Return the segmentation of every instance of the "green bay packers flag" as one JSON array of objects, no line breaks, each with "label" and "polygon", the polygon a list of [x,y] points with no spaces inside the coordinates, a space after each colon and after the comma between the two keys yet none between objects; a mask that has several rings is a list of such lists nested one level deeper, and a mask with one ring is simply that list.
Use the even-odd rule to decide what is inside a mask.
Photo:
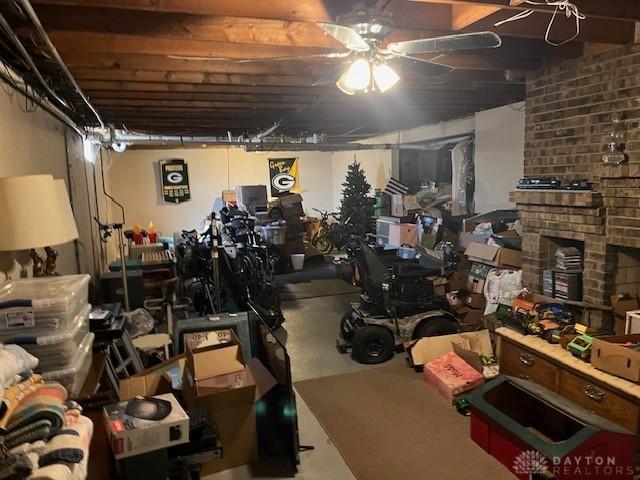
[{"label": "green bay packers flag", "polygon": [[162,190],[164,201],[172,203],[181,203],[190,200],[190,190],[189,185],[188,170],[186,162],[182,159],[160,160]]},{"label": "green bay packers flag", "polygon": [[298,158],[269,158],[270,184],[271,196],[276,197],[292,191],[297,186],[298,180]]}]

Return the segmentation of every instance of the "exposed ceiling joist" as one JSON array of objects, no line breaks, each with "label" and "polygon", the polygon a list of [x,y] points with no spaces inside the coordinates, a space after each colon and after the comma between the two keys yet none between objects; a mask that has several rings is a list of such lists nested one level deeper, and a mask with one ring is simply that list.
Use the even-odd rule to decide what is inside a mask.
[{"label": "exposed ceiling joist", "polygon": [[[573,0],[583,14],[585,14],[588,18],[618,20],[635,22],[640,20],[640,2],[633,0]],[[553,12],[553,7],[538,5],[527,4],[524,0],[411,0],[416,3],[437,4],[447,4],[457,6],[492,6],[500,9],[513,10],[521,10],[530,9],[542,12],[549,13]]]}]

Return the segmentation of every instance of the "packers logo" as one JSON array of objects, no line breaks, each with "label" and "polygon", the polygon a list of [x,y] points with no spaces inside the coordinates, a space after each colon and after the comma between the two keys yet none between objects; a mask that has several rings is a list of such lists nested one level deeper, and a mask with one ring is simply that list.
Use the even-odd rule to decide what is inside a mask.
[{"label": "packers logo", "polygon": [[293,176],[288,173],[279,173],[272,178],[272,185],[276,190],[281,191],[287,191],[293,188],[295,184],[296,180],[294,176]]},{"label": "packers logo", "polygon": [[175,184],[181,183],[183,180],[183,176],[181,173],[177,172],[170,172],[166,177],[168,182]]}]

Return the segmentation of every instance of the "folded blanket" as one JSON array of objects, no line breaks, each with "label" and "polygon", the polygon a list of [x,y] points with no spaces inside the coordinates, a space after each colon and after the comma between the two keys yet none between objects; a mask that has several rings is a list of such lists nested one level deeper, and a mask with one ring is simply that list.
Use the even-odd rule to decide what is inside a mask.
[{"label": "folded blanket", "polygon": [[4,399],[0,408],[0,434],[5,433],[9,419],[20,403],[25,397],[44,386],[44,382],[39,375],[32,375],[30,378],[9,388],[5,392]]},{"label": "folded blanket", "polygon": [[54,434],[61,429],[64,424],[65,414],[65,407],[64,402],[67,396],[66,388],[55,382],[47,382],[25,396],[10,413],[6,426],[6,434],[5,441],[9,444],[14,446],[29,441],[44,439]]}]

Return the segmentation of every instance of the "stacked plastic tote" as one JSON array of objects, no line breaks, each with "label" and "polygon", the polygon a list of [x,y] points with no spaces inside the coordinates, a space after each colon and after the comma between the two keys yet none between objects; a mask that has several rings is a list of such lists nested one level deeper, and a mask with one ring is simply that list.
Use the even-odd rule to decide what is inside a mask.
[{"label": "stacked plastic tote", "polygon": [[87,274],[10,280],[0,285],[0,342],[18,344],[40,360],[35,372],[41,373],[44,378],[57,381],[64,385],[72,397],[78,395],[90,370],[91,364],[94,334],[89,331],[89,315],[91,308],[88,302],[88,290],[90,278]]}]

